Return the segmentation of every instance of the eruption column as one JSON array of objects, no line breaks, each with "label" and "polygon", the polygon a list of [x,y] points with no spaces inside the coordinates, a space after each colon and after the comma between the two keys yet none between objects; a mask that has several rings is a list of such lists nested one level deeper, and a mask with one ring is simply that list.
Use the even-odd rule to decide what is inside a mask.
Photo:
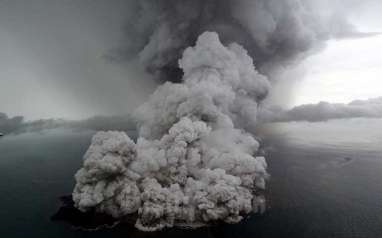
[{"label": "eruption column", "polygon": [[267,166],[264,157],[256,156],[259,144],[248,131],[256,124],[257,102],[267,95],[270,86],[267,78],[256,71],[252,60],[239,44],[222,45],[217,34],[212,32],[204,32],[198,39],[195,46],[185,50],[178,64],[184,73],[181,84],[168,82],[159,87],[150,98],[135,113],[139,129],[139,137],[136,143],[123,132],[99,132],[93,137],[91,146],[85,154],[83,167],[75,175],[77,184],[74,189],[73,196],[76,207],[82,211],[95,210],[122,219],[130,214],[137,214],[136,228],[146,231],[153,231],[180,224],[205,224],[218,221],[233,223],[239,222],[245,215],[262,210],[265,202],[260,192],[265,188],[266,170]]}]

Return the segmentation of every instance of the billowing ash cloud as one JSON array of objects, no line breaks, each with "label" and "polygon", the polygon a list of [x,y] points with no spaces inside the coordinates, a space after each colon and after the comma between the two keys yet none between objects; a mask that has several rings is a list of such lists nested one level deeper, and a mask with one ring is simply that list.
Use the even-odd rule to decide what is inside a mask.
[{"label": "billowing ash cloud", "polygon": [[332,119],[353,118],[359,117],[368,118],[382,118],[382,97],[364,100],[356,100],[347,104],[339,103],[335,103],[321,102],[317,104],[308,104],[295,107],[289,110],[285,110],[275,107],[264,107],[260,109],[260,120],[266,122],[276,122],[299,121],[309,121],[313,122],[318,121],[324,121]]},{"label": "billowing ash cloud", "polygon": [[0,112],[0,133],[5,134],[10,133],[16,130],[22,126],[23,124],[23,117],[19,116],[11,118],[10,118],[4,113]]},{"label": "billowing ash cloud", "polygon": [[[95,210],[122,219],[130,214],[137,214],[136,228],[146,231],[152,231],[180,224],[204,224],[216,221],[235,223],[251,212],[258,212],[264,210],[264,199],[260,192],[265,188],[266,164],[264,157],[258,156],[259,143],[248,133],[243,130],[255,126],[257,111],[257,102],[265,97],[269,89],[269,84],[266,78],[255,70],[252,60],[239,44],[231,44],[226,47],[222,45],[216,33],[206,32],[199,37],[195,46],[185,50],[178,64],[184,73],[181,84],[168,82],[158,88],[146,103],[139,108],[135,115],[138,122],[140,136],[136,143],[123,132],[100,132],[93,137],[91,145],[84,157],[83,167],[75,174],[76,184],[73,193],[73,199],[77,208],[83,211]],[[174,8],[179,6],[177,1],[170,1]],[[160,43],[167,44],[160,39],[155,39]],[[191,6],[190,11],[199,12]]]},{"label": "billowing ash cloud", "polygon": [[320,46],[323,41],[331,37],[351,37],[360,35],[346,20],[343,14],[339,14],[339,10],[332,1],[296,0],[163,0],[154,1],[148,0],[132,1],[129,7],[130,11],[130,17],[126,28],[127,44],[124,48],[116,50],[110,57],[115,60],[135,59],[139,58],[149,71],[166,81],[179,81],[182,76],[182,71],[178,66],[177,62],[185,48],[194,43],[199,34],[207,30],[217,32],[224,43],[236,42],[244,46],[253,58],[260,72],[268,74],[271,69],[293,59],[314,48]]}]

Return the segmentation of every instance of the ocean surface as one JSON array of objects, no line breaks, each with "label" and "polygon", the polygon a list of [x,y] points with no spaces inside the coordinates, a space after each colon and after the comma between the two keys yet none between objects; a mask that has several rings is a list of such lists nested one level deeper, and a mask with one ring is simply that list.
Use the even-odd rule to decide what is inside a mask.
[{"label": "ocean surface", "polygon": [[258,130],[262,138],[271,176],[268,182],[266,195],[268,207],[265,214],[253,216],[236,225],[213,226],[195,230],[173,229],[152,233],[143,233],[130,226],[118,226],[114,228],[91,231],[78,230],[63,222],[54,222],[49,219],[60,207],[60,196],[70,194],[74,185],[73,175],[81,167],[82,157],[90,143],[92,131],[53,130],[36,133],[28,133],[16,135],[10,135],[0,138],[0,237],[8,238],[21,237],[63,237],[67,238],[76,237],[184,237],[220,237],[256,238],[261,237],[305,237],[309,238],[320,237],[347,237],[373,238],[382,237],[382,120],[374,119],[354,119],[314,123],[283,123],[263,125]]}]

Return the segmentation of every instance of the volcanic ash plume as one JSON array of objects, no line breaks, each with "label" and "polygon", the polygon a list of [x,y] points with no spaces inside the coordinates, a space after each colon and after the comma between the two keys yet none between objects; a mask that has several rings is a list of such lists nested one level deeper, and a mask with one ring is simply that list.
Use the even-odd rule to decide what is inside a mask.
[{"label": "volcanic ash plume", "polygon": [[73,197],[76,207],[83,211],[95,210],[122,219],[130,214],[137,214],[136,227],[147,232],[182,224],[194,225],[220,221],[231,223],[239,222],[243,216],[264,210],[264,199],[260,192],[265,188],[266,170],[267,165],[264,158],[256,156],[259,144],[246,130],[252,128],[256,122],[257,102],[265,97],[269,89],[269,84],[266,78],[255,70],[252,60],[240,45],[232,44],[227,47],[223,46],[216,33],[206,32],[199,37],[195,46],[186,49],[179,64],[184,73],[181,85],[168,82],[158,88],[148,101],[140,107],[136,113],[140,136],[136,143],[123,132],[99,132],[93,137],[91,145],[84,157],[84,165],[75,176],[77,183],[73,193]]},{"label": "volcanic ash plume", "polygon": [[115,61],[134,59],[138,59],[147,70],[162,80],[167,81],[178,82],[182,75],[177,63],[178,59],[185,48],[194,43],[198,36],[205,31],[211,31],[218,32],[223,43],[237,42],[246,47],[250,56],[254,57],[255,62],[259,71],[269,75],[275,68],[282,67],[302,57],[310,51],[321,47],[326,39],[356,35],[355,29],[349,24],[341,11],[344,7],[337,1],[323,0],[319,1],[315,0],[154,0],[140,0],[138,1],[128,1],[129,16],[126,28],[126,38],[124,45],[108,56]]}]

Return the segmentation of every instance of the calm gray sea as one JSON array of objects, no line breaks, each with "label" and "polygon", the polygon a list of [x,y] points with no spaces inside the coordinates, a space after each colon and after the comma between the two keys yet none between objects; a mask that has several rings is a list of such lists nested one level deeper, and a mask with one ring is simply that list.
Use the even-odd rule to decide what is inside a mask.
[{"label": "calm gray sea", "polygon": [[352,237],[373,238],[382,237],[382,120],[374,119],[355,119],[315,123],[285,123],[265,125],[258,129],[263,138],[271,176],[267,188],[268,209],[263,216],[254,216],[237,225],[227,225],[211,227],[195,230],[186,230],[174,229],[153,233],[142,233],[130,227],[119,227],[90,232],[73,229],[69,225],[59,222],[52,222],[50,218],[60,206],[59,196],[71,193],[74,183],[73,175],[81,165],[82,156],[90,143],[90,139],[94,132],[58,130],[7,136],[0,138],[0,237],[8,238],[19,237],[45,237],[49,238],[60,237],[167,237],[220,237],[256,238],[261,237]]}]

